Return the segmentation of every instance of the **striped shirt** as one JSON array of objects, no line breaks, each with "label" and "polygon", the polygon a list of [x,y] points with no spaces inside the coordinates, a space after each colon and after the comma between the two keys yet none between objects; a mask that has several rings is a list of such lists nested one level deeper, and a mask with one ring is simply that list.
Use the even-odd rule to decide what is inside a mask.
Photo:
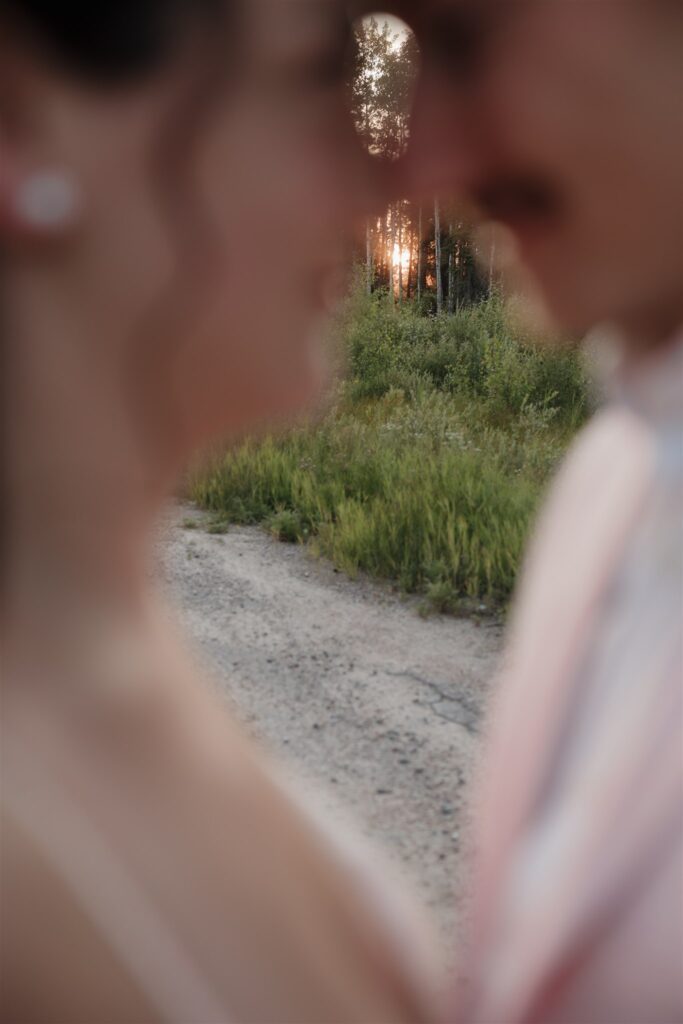
[{"label": "striped shirt", "polygon": [[535,1021],[545,1024],[670,1024],[683,1016],[683,338],[648,367],[622,373],[607,408],[584,433],[559,478],[533,545],[519,599],[493,736],[483,805],[482,866],[478,879],[474,979],[465,1017],[480,1024],[512,1024]]}]

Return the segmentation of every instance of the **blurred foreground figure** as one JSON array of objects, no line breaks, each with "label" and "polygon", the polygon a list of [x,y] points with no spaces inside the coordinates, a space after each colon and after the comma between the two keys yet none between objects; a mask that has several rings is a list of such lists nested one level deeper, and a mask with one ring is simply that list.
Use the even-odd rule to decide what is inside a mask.
[{"label": "blurred foreground figure", "polygon": [[611,400],[580,438],[563,469],[537,530],[518,600],[486,773],[478,865],[471,985],[458,1004],[457,1019],[480,1024],[668,1024],[683,1020],[683,822],[682,633],[683,611],[683,62],[683,5],[669,0],[630,0],[511,2],[423,0],[417,11],[398,3],[395,10],[414,22],[425,66],[400,190],[426,193],[459,191],[488,219],[505,225],[558,323],[575,331],[606,322],[618,339]]},{"label": "blurred foreground figure", "polygon": [[[0,1018],[8,1024],[138,1024],[160,1020],[182,1024],[420,1021],[431,1016],[415,931],[403,923],[355,847],[347,851],[279,786],[275,773],[243,737],[175,640],[175,630],[148,591],[148,547],[160,507],[189,454],[210,439],[296,412],[315,394],[319,376],[319,329],[345,226],[366,208],[370,175],[343,108],[343,60],[346,44],[336,4],[273,0],[111,0],[89,10],[71,2],[0,0],[0,335],[2,407],[0,518],[0,655],[2,659],[2,787],[0,794],[2,984]],[[263,302],[260,273],[266,235],[280,257]]]}]

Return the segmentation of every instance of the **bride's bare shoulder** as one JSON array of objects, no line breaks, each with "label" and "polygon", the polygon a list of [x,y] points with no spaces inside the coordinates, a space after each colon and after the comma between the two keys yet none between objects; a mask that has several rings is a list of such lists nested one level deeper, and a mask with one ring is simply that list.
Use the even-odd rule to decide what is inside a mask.
[{"label": "bride's bare shoulder", "polygon": [[[154,932],[158,948],[165,948],[171,935],[191,956],[171,973],[202,978],[202,984],[239,1019],[275,1019],[282,1005],[296,1011],[297,1019],[414,1020],[424,1017],[425,991],[405,970],[381,914],[375,912],[354,866],[282,782],[278,768],[245,736],[222,695],[193,668],[176,662],[164,679],[156,672],[133,688],[130,677],[93,695],[41,733],[40,750],[21,743],[11,772],[22,820],[9,840],[25,848],[3,860],[15,898],[13,917],[23,921],[26,943],[13,943],[14,976],[25,977],[35,950],[47,965],[53,959],[62,972],[78,972],[80,961],[94,962],[109,977],[127,976],[120,989],[128,1000],[138,984],[128,967],[145,959],[139,935]],[[61,934],[67,927],[74,940],[63,947],[56,931],[43,928],[46,913]],[[254,971],[268,963],[268,987],[254,984]],[[122,948],[115,941],[122,928],[128,937]],[[143,998],[147,998],[149,979],[142,973]]]}]

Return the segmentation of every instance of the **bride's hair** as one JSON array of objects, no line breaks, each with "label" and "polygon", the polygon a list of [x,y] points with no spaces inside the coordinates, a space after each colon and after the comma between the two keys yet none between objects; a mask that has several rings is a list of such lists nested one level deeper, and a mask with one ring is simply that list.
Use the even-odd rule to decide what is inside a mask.
[{"label": "bride's hair", "polygon": [[221,16],[232,6],[231,0],[100,0],[90,8],[75,0],[0,0],[0,24],[6,21],[29,42],[73,72],[98,81],[124,80],[152,70],[171,54],[175,45],[182,41],[184,28],[194,19]]}]

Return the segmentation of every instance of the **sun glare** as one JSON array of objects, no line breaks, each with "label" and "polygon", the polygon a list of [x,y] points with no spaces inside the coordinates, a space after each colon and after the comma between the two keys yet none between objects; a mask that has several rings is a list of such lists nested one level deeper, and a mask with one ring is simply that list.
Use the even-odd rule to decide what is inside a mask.
[{"label": "sun glare", "polygon": [[411,262],[411,252],[408,248],[401,249],[398,244],[395,244],[393,251],[393,256],[392,261],[394,266],[398,267],[399,263],[404,270],[409,270]]}]

